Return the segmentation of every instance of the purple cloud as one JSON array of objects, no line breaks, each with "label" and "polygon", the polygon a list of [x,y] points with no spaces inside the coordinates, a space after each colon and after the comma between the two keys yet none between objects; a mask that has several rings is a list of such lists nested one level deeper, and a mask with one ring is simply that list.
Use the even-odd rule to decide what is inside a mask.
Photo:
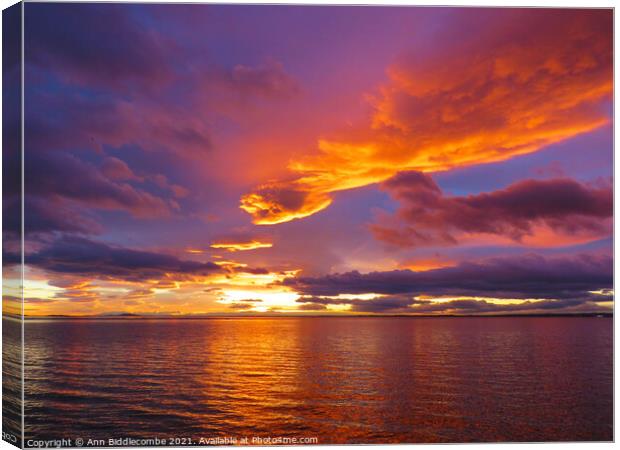
[{"label": "purple cloud", "polygon": [[[355,271],[318,277],[302,277],[285,279],[284,284],[304,295],[313,297],[336,296],[343,294],[356,295],[370,293],[389,295],[477,296],[484,297],[525,299],[530,298],[561,299],[591,298],[590,290],[611,289],[613,285],[613,262],[611,257],[604,255],[583,254],[578,256],[548,258],[536,255],[529,255],[514,257],[493,258],[477,262],[463,262],[456,266],[436,269],[422,272],[408,270],[362,273]],[[314,297],[311,302],[320,303]]]},{"label": "purple cloud", "polygon": [[92,208],[124,210],[136,217],[154,217],[169,215],[173,204],[145,190],[128,183],[107,178],[97,167],[90,163],[83,161],[68,153],[50,152],[30,153],[25,160],[25,178],[34,181],[28,184],[28,194],[51,198],[58,197],[75,201]]},{"label": "purple cloud", "polygon": [[174,256],[155,252],[130,249],[118,246],[114,246],[74,236],[63,236],[37,252],[26,255],[25,260],[26,264],[52,272],[104,278],[120,278],[127,281],[141,281],[162,278],[169,274],[173,276],[205,276],[222,270],[219,266],[211,262],[202,262],[182,260]]},{"label": "purple cloud", "polygon": [[417,172],[402,172],[382,184],[383,188],[401,204],[394,217],[384,217],[382,221],[371,225],[371,229],[377,239],[402,247],[436,244],[456,244],[461,233],[485,233],[507,237],[515,241],[521,241],[523,237],[533,235],[535,226],[544,225],[554,230],[573,235],[583,232],[593,233],[601,237],[607,236],[610,230],[604,219],[611,218],[613,211],[613,193],[610,183],[598,185],[586,185],[571,179],[563,178],[547,180],[524,180],[494,192],[465,196],[446,196],[429,175]]},{"label": "purple cloud", "polygon": [[174,51],[174,46],[164,37],[146,28],[131,16],[123,5],[74,4],[70,5],[44,4],[36,4],[26,6],[26,24],[28,31],[26,35],[25,48],[29,63],[43,67],[69,82],[87,86],[119,87],[128,83],[141,87],[145,85],[157,86],[170,78],[172,72],[166,53]]}]

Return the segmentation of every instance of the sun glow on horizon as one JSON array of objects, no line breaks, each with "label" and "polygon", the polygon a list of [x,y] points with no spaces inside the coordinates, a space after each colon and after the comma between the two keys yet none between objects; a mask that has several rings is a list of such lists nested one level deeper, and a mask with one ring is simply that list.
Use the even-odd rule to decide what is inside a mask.
[{"label": "sun glow on horizon", "polygon": [[261,312],[265,312],[271,309],[278,308],[283,308],[287,309],[296,308],[299,304],[295,302],[301,295],[289,290],[275,290],[275,289],[260,291],[262,290],[226,289],[222,289],[222,298],[217,302],[228,305],[238,305],[247,302],[248,306],[247,310]]}]

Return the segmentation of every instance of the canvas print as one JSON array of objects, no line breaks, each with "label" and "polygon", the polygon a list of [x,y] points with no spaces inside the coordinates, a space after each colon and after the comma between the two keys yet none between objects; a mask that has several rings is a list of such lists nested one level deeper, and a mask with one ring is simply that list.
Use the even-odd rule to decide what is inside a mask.
[{"label": "canvas print", "polygon": [[613,441],[613,9],[545,8],[25,2],[3,11],[3,440],[22,448],[244,445],[387,444],[503,442]]}]

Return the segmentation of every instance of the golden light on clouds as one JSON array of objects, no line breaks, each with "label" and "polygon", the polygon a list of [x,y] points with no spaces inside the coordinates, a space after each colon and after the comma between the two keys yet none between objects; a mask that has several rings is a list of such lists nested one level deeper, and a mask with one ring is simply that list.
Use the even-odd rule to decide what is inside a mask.
[{"label": "golden light on clouds", "polygon": [[489,304],[502,305],[520,305],[528,303],[532,303],[533,308],[537,302],[543,302],[549,299],[531,298],[526,299],[508,298],[499,298],[480,296],[426,296],[422,295],[416,297],[416,299],[429,301],[436,304],[448,303],[461,300],[470,300],[489,303]]},{"label": "golden light on clouds", "polygon": [[234,262],[236,261],[223,260],[219,260],[214,262],[214,264],[219,265],[217,266],[232,268],[240,268],[247,267],[248,265],[244,263]]},{"label": "golden light on clouds", "polygon": [[211,244],[210,248],[219,249],[223,249],[232,252],[253,250],[263,248],[269,248],[273,247],[273,243],[256,240],[250,240],[252,241],[240,242],[220,242]]},{"label": "golden light on clouds", "polygon": [[589,292],[589,293],[602,296],[609,296],[613,297],[614,295],[614,289],[598,289],[600,290],[590,291]]},{"label": "golden light on clouds", "polygon": [[[187,275],[166,273],[160,278],[133,281],[108,277],[104,279],[90,279],[70,277],[54,280],[53,286],[43,273],[33,272],[24,289],[26,300],[24,304],[26,314],[33,316],[60,315],[92,315],[113,313],[124,311],[136,314],[162,314],[167,315],[190,314],[207,314],[222,311],[222,304],[247,306],[244,308],[231,308],[229,312],[239,312],[244,310],[263,311],[277,309],[296,310],[295,300],[300,296],[280,284],[284,279],[298,274],[300,270],[270,270],[259,268],[248,268],[248,264],[229,260],[220,260],[215,263],[223,269],[208,275]],[[21,309],[21,290],[15,290],[15,295],[5,295],[3,305],[5,312],[16,315]],[[239,301],[248,299],[257,301],[253,303]]]},{"label": "golden light on clouds", "polygon": [[220,303],[231,305],[243,305],[248,307],[243,310],[260,312],[264,312],[275,309],[296,309],[298,305],[295,301],[301,296],[293,291],[282,289],[257,290],[241,289],[223,289]]},{"label": "golden light on clouds", "polygon": [[253,223],[260,225],[272,225],[310,216],[324,209],[331,204],[331,199],[326,193],[314,191],[310,185],[300,189],[294,184],[277,183],[259,186],[255,192],[242,196],[240,208],[253,216]]},{"label": "golden light on clouds", "polygon": [[400,265],[400,268],[408,269],[413,271],[420,272],[432,270],[442,268],[455,266],[457,262],[445,260],[438,258],[423,258],[425,259],[412,260],[406,261]]},{"label": "golden light on clouds", "polygon": [[236,272],[230,272],[222,274],[217,274],[205,279],[203,283],[207,285],[218,285],[231,287],[260,286],[266,286],[281,282],[286,278],[295,276],[300,270],[278,271],[279,272],[263,271],[258,271],[257,273],[240,271]]},{"label": "golden light on clouds", "polygon": [[250,214],[255,224],[275,224],[309,216],[329,206],[332,193],[383,181],[402,171],[436,172],[483,163],[497,162],[534,152],[542,148],[609,124],[609,104],[613,89],[612,68],[611,23],[608,16],[592,14],[571,18],[570,33],[566,34],[567,21],[539,15],[526,18],[537,22],[526,34],[511,35],[514,18],[503,27],[492,28],[484,38],[438,50],[430,56],[403,58],[388,69],[389,79],[370,98],[371,113],[368,121],[332,138],[318,140],[317,151],[294,159],[289,166],[291,176],[288,181],[278,181],[263,185],[242,197],[241,208]]}]

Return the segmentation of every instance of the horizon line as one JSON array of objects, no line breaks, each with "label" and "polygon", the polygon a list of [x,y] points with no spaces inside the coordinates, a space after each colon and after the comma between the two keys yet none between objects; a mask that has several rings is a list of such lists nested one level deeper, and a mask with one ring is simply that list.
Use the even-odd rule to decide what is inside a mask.
[{"label": "horizon line", "polygon": [[115,315],[57,315],[41,316],[25,315],[21,316],[3,312],[2,319],[21,320],[146,320],[186,320],[219,319],[252,318],[258,319],[289,318],[482,318],[505,317],[597,317],[612,318],[614,314],[610,312],[540,313],[514,313],[468,314],[308,314],[290,313],[239,314],[213,313],[190,315],[155,315],[126,313]]}]

